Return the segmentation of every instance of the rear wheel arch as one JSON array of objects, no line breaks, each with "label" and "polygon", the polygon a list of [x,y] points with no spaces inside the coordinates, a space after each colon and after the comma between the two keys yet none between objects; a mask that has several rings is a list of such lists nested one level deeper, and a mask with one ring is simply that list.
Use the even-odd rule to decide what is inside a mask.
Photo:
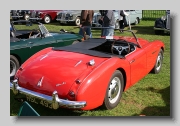
[{"label": "rear wheel arch", "polygon": [[127,79],[125,70],[122,68],[121,68],[116,69],[121,72],[123,76],[124,81],[124,85],[123,90],[123,92],[126,86],[126,83]]},{"label": "rear wheel arch", "polygon": [[123,91],[124,87],[124,77],[121,71],[119,70],[115,70],[112,75],[109,82],[107,83],[109,83],[107,89],[106,88],[106,93],[104,99],[102,107],[105,109],[110,109],[108,110],[115,108],[119,103],[122,96]]}]

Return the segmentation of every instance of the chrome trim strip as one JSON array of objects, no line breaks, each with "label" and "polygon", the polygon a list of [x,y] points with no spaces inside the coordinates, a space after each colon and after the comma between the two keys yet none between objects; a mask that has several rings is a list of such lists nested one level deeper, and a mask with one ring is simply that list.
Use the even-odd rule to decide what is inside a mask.
[{"label": "chrome trim strip", "polygon": [[30,18],[28,19],[35,20],[42,20],[42,18]]},{"label": "chrome trim strip", "polygon": [[81,59],[80,61],[76,63],[74,67],[78,66],[82,61]]},{"label": "chrome trim strip", "polygon": [[54,109],[58,109],[61,105],[62,106],[67,108],[78,109],[82,108],[86,106],[86,101],[72,101],[61,99],[58,97],[58,92],[56,91],[55,90],[52,94],[52,96],[50,96],[36,92],[20,87],[17,82],[19,81],[15,80],[11,83],[10,81],[10,88],[13,92],[15,94],[19,94],[19,93],[32,96],[33,97],[35,97],[39,99],[45,100],[50,103],[52,104],[52,108]]},{"label": "chrome trim strip", "polygon": [[74,22],[76,20],[71,20],[59,19],[55,19],[58,21],[68,21],[66,22],[73,21]]},{"label": "chrome trim strip", "polygon": [[24,16],[11,16],[12,18],[16,17],[20,17],[19,18]]}]

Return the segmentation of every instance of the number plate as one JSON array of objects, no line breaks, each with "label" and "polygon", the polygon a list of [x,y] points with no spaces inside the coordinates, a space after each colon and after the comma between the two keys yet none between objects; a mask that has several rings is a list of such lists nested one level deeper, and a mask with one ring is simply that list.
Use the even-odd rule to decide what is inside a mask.
[{"label": "number plate", "polygon": [[26,94],[27,101],[30,102],[37,104],[41,104],[42,106],[47,107],[51,109],[52,109],[52,105],[48,102],[44,100],[37,99],[34,97],[27,95]]}]

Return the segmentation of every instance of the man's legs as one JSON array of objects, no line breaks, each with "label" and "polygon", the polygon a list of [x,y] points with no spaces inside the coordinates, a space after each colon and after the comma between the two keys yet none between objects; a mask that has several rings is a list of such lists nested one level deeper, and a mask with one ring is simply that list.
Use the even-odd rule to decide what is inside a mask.
[{"label": "man's legs", "polygon": [[83,32],[83,28],[80,27],[79,31],[79,35],[80,35],[84,36]]},{"label": "man's legs", "polygon": [[115,26],[108,26],[111,27],[103,30],[105,30],[105,34],[103,35],[108,36],[113,36],[114,34],[114,32]]},{"label": "man's legs", "polygon": [[84,35],[83,31],[84,32],[85,32],[87,36],[88,34],[91,39],[92,37],[92,35],[91,28],[80,28],[79,33],[79,35],[85,36]]},{"label": "man's legs", "polygon": [[92,38],[92,35],[91,28],[85,28],[86,35],[89,35],[90,38]]}]

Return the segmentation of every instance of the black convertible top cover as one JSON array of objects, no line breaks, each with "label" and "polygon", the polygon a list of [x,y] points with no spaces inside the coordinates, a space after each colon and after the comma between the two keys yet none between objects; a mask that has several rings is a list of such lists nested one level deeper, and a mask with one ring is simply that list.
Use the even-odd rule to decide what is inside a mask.
[{"label": "black convertible top cover", "polygon": [[110,53],[100,52],[95,50],[91,50],[91,49],[96,47],[106,42],[107,40],[104,38],[91,38],[82,42],[78,42],[78,43],[62,47],[54,47],[53,50],[58,50],[56,51],[60,50],[72,52],[74,52],[90,55],[100,57],[105,57],[109,58],[113,56],[117,56],[118,55],[108,54]]}]

